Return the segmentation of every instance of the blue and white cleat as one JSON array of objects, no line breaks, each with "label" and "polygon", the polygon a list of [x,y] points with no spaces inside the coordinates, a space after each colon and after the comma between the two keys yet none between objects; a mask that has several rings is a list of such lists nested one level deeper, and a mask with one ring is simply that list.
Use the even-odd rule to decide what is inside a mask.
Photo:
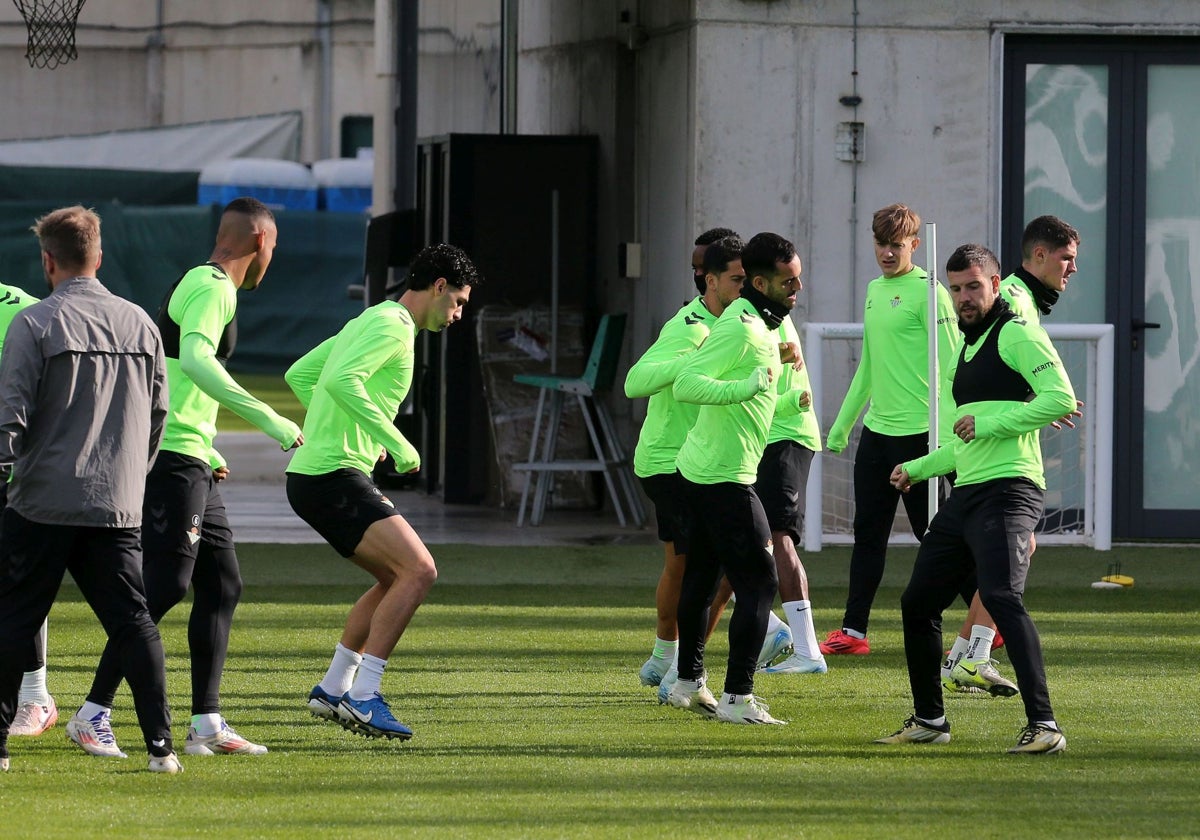
[{"label": "blue and white cleat", "polygon": [[412,738],[413,732],[409,727],[395,719],[387,703],[379,692],[375,692],[371,697],[365,700],[354,700],[348,693],[341,698],[337,708],[337,713],[342,726],[350,731],[369,737],[406,740]]},{"label": "blue and white cleat", "polygon": [[775,633],[767,635],[757,661],[757,668],[762,670],[777,660],[792,654],[794,650],[793,645],[793,637],[790,629],[787,625],[783,625]]},{"label": "blue and white cleat", "polygon": [[764,673],[771,674],[823,674],[829,670],[824,656],[812,659],[794,653],[786,658],[762,669]]},{"label": "blue and white cleat", "polygon": [[657,686],[661,684],[663,678],[672,667],[672,660],[651,656],[641,667],[639,674],[640,683],[644,686]]},{"label": "blue and white cleat", "polygon": [[337,710],[341,698],[327,693],[318,685],[313,688],[308,697],[307,706],[311,713],[316,717],[335,722],[341,722]]},{"label": "blue and white cleat", "polygon": [[668,703],[667,699],[673,686],[678,679],[678,671],[676,665],[673,664],[669,671],[663,677],[658,687],[658,702],[664,705]]}]

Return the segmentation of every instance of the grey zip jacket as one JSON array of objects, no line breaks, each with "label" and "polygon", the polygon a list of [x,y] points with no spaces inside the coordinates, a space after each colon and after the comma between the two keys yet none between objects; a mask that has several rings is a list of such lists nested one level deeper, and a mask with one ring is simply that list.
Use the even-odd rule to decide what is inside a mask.
[{"label": "grey zip jacket", "polygon": [[165,363],[159,331],[141,308],[111,293],[96,278],[78,277],[61,283],[48,298],[19,312],[8,329],[0,362],[0,480],[9,481],[8,507],[32,522],[76,526],[129,528],[141,526],[145,480],[161,442],[168,405]]}]

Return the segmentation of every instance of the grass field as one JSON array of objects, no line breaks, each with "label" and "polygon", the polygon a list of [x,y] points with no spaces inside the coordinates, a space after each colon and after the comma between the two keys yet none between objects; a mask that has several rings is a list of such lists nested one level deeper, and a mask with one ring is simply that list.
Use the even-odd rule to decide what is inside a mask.
[{"label": "grass field", "polygon": [[[183,757],[183,776],[148,774],[128,695],[123,688],[113,720],[129,760],[91,759],[68,744],[61,725],[38,739],[11,739],[13,770],[0,777],[3,837],[234,837],[915,837],[1194,837],[1200,834],[1200,675],[1198,671],[1200,572],[1196,549],[1124,549],[1122,559],[1137,586],[1118,592],[1090,590],[1112,556],[1078,549],[1039,549],[1028,601],[1042,632],[1053,698],[1070,747],[1063,755],[1037,758],[1004,755],[1024,722],[1019,699],[951,698],[947,705],[955,740],[945,747],[880,747],[869,742],[896,729],[910,709],[896,604],[913,552],[895,549],[872,617],[872,656],[834,658],[825,676],[759,676],[757,690],[790,726],[754,728],[719,724],[657,704],[635,676],[652,640],[657,551],[644,547],[495,548],[444,545],[435,549],[442,577],[404,637],[384,679],[385,693],[417,737],[405,744],[368,741],[307,715],[303,698],[323,673],[348,606],[366,585],[364,577],[323,546],[242,546],[246,585],[224,683],[225,714],[246,735],[271,746],[266,757]],[[85,694],[102,640],[97,624],[73,587],[66,587],[50,618],[50,683],[66,719]],[[839,620],[849,558],[843,549],[806,556],[820,633]],[[177,738],[183,740],[188,703],[184,606],[163,620]],[[726,654],[723,623],[707,661],[719,688]]]}]

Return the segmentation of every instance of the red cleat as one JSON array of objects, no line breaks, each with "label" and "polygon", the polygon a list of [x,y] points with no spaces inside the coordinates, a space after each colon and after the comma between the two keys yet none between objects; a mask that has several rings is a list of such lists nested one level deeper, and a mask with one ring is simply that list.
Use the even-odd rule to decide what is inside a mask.
[{"label": "red cleat", "polygon": [[825,655],[866,655],[870,653],[870,647],[869,640],[865,638],[861,639],[850,636],[839,629],[829,633],[826,639],[819,644],[820,652]]}]

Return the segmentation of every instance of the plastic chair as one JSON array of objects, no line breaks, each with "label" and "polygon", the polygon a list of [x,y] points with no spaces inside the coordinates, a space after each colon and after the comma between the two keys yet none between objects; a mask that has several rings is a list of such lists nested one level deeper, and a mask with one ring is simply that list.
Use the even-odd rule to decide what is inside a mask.
[{"label": "plastic chair", "polygon": [[[529,523],[538,526],[543,520],[552,472],[602,472],[619,524],[627,525],[626,508],[635,526],[642,526],[646,516],[628,458],[620,442],[607,407],[597,396],[611,389],[615,377],[627,316],[623,314],[602,315],[584,373],[579,377],[527,374],[513,376],[516,383],[538,387],[539,394],[534,427],[527,462],[513,464],[513,470],[527,472],[516,525],[524,525],[531,484],[535,485]],[[567,394],[574,395],[579,405],[596,458],[592,460],[557,460],[555,454],[564,400]],[[539,439],[542,453],[538,458]]]}]

